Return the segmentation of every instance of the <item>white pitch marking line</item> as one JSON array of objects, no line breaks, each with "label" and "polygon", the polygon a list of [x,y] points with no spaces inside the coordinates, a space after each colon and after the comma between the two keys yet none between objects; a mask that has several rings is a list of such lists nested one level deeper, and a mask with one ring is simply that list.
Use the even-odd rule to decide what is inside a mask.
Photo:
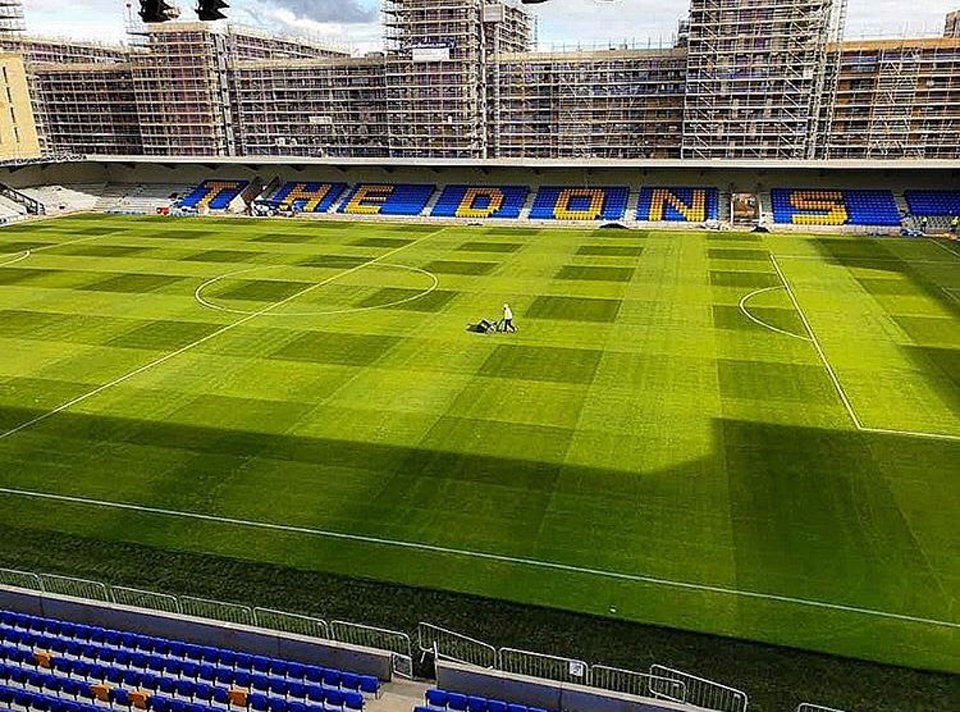
[{"label": "white pitch marking line", "polygon": [[28,258],[38,252],[102,238],[113,233],[108,233],[103,235],[95,235],[62,242],[49,244],[27,250],[19,257],[8,262],[0,263],[0,267],[5,267],[22,261]]},{"label": "white pitch marking line", "polygon": [[960,629],[960,622],[946,621],[828,602],[715,586],[578,566],[574,565],[410,541],[398,540],[305,527],[168,509],[118,502],[112,502],[51,493],[0,487],[0,494],[122,510],[275,531],[402,548],[533,567],[616,579],[669,587],[820,608],[941,627]]},{"label": "white pitch marking line", "polygon": [[146,364],[88,392],[70,400],[45,413],[23,423],[0,434],[0,440],[5,439],[116,386],[121,384],[144,372],[162,364],[207,342],[278,308],[334,280],[380,261],[446,230],[443,228],[381,255],[365,263],[344,271],[312,285],[284,299],[269,305],[221,328],[197,340]]},{"label": "white pitch marking line", "polygon": [[747,302],[753,298],[761,294],[784,289],[784,286],[775,286],[757,290],[746,295],[739,301],[739,310],[749,319],[760,326],[780,334],[793,338],[805,341],[810,341],[809,337],[793,333],[779,328],[767,323],[756,317],[747,309]]},{"label": "white pitch marking line", "polygon": [[943,440],[960,442],[960,435],[868,427],[864,425],[855,411],[837,376],[799,303],[783,273],[775,256],[771,254],[771,260],[794,306],[797,311],[826,371],[832,382],[851,420],[858,431],[877,434],[896,435],[927,439]]},{"label": "white pitch marking line", "polygon": [[[292,317],[329,316],[356,313],[398,306],[427,296],[439,287],[439,278],[434,274],[426,270],[412,266],[395,264],[383,264],[378,266],[411,271],[425,275],[432,280],[431,286],[424,291],[410,297],[380,305],[314,312],[285,312],[271,316]],[[205,308],[238,315],[248,315],[253,312],[229,308],[208,300],[202,295],[203,291],[219,281],[254,271],[284,267],[296,267],[297,265],[278,264],[258,266],[235,271],[212,278],[203,283],[195,290],[194,297]]]},{"label": "white pitch marking line", "polygon": [[948,247],[940,241],[934,237],[933,244],[934,244],[941,249],[956,258],[960,258],[960,254],[954,250]]},{"label": "white pitch marking line", "polygon": [[829,362],[807,318],[783,273],[775,256],[771,253],[771,261],[793,305],[801,319],[806,331],[818,354],[848,414],[857,430],[863,430],[864,426],[857,415],[832,366]]},{"label": "white pitch marking line", "polygon": [[21,253],[15,253],[20,255],[6,262],[0,263],[0,267],[5,267],[22,261],[30,257],[32,253],[29,249]]}]

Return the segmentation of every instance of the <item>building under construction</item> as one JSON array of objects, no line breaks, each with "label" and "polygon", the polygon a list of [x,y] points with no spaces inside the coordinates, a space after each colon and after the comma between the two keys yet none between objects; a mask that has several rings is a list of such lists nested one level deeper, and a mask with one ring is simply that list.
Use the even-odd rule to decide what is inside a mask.
[{"label": "building under construction", "polygon": [[501,157],[647,159],[960,158],[960,37],[952,14],[944,38],[842,42],[846,0],[694,0],[675,42],[663,49],[537,52],[534,20],[513,0],[384,0],[384,51],[358,57],[321,43],[210,23],[173,22],[137,27],[131,44],[112,46],[24,37],[16,0],[3,0],[10,22],[0,29],[0,51],[21,56],[41,151],[121,155],[492,158]]}]

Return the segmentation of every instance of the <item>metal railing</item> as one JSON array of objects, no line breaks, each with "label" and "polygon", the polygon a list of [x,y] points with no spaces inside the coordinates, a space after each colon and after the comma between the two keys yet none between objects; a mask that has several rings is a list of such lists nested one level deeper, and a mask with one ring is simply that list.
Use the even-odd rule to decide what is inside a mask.
[{"label": "metal railing", "polygon": [[801,703],[797,708],[796,712],[843,712],[845,711],[834,708],[818,705],[811,703]]},{"label": "metal railing", "polygon": [[686,702],[686,684],[682,681],[629,670],[601,665],[592,665],[591,670],[591,683],[593,687],[627,694],[636,696],[682,703]]},{"label": "metal railing", "polygon": [[113,601],[118,604],[134,607],[145,608],[172,613],[181,613],[179,601],[175,596],[131,588],[113,586],[111,590]]},{"label": "metal railing", "polygon": [[510,648],[500,648],[498,652],[499,664],[499,669],[507,672],[563,682],[590,685],[590,668],[586,662],[575,659]]},{"label": "metal railing", "polygon": [[[745,692],[722,684],[668,667],[655,664],[650,667],[649,674],[658,680],[666,679],[672,683],[681,682],[685,685],[685,703],[720,712],[746,712],[748,705],[748,698]],[[669,693],[669,688],[661,687],[662,683],[652,681],[651,687],[656,693],[665,695]]]},{"label": "metal railing", "polygon": [[330,631],[332,639],[340,642],[392,652],[392,660],[393,670],[396,674],[406,677],[413,677],[412,641],[409,635],[402,632],[338,620],[330,621]]},{"label": "metal railing", "polygon": [[421,652],[434,652],[438,658],[459,662],[485,668],[496,668],[498,664],[498,658],[497,649],[493,646],[475,639],[428,623],[420,622],[417,629],[417,643]]},{"label": "metal railing", "polygon": [[179,600],[181,612],[186,615],[251,626],[256,625],[252,608],[242,605],[233,603],[226,603],[214,600],[182,596]]},{"label": "metal railing", "polygon": [[45,206],[36,199],[17,190],[5,184],[0,183],[0,195],[14,202],[23,206],[29,214],[38,215],[46,215]]},{"label": "metal railing", "polygon": [[257,626],[274,630],[323,639],[330,639],[329,625],[322,619],[265,608],[253,608],[253,615]]}]

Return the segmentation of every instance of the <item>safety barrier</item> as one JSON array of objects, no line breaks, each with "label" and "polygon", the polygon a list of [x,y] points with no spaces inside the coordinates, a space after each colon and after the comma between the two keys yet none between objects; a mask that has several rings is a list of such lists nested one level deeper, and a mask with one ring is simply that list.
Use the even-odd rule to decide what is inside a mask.
[{"label": "safety barrier", "polygon": [[801,703],[797,708],[796,712],[843,712],[845,711],[834,708],[822,706],[810,703]]},{"label": "safety barrier", "polygon": [[255,622],[252,609],[242,605],[201,598],[185,597],[179,598],[181,612],[185,615],[210,619],[230,623],[254,626]]},{"label": "safety barrier", "polygon": [[322,619],[264,608],[253,608],[254,619],[258,627],[323,639],[330,639],[329,625]]},{"label": "safety barrier", "polygon": [[679,680],[618,668],[601,665],[592,665],[590,674],[592,687],[619,692],[636,696],[682,703],[686,700],[686,684]]},{"label": "safety barrier", "polygon": [[418,646],[421,652],[433,652],[440,658],[487,668],[496,668],[498,660],[497,649],[493,646],[472,638],[428,623],[420,622],[417,629],[417,636]]},{"label": "safety barrier", "polygon": [[178,599],[174,596],[131,588],[119,587],[111,587],[111,592],[114,602],[121,605],[143,608],[178,614],[182,613]]},{"label": "safety barrier", "polygon": [[44,592],[86,599],[109,602],[112,600],[107,586],[99,582],[76,578],[47,574],[39,574],[39,579]]},{"label": "safety barrier", "polygon": [[331,639],[342,642],[365,647],[388,651],[393,654],[393,673],[406,677],[413,677],[412,643],[409,635],[403,632],[336,620],[330,623]]},{"label": "safety barrier", "polygon": [[585,685],[590,685],[590,668],[586,662],[575,659],[510,648],[500,648],[498,652],[499,662],[499,667],[502,671],[563,682],[575,683]]},{"label": "safety barrier", "polygon": [[[748,705],[748,698],[745,692],[719,683],[671,668],[655,664],[650,667],[650,675],[658,679],[665,679],[671,682],[682,682],[685,686],[685,703],[720,712],[746,712]],[[658,693],[667,694],[670,690],[659,682],[654,681],[651,688]]]}]

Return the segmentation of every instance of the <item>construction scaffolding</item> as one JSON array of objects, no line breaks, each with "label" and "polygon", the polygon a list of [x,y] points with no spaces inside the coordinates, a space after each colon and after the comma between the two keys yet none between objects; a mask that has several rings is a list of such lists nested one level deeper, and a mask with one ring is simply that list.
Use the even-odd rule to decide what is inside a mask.
[{"label": "construction scaffolding", "polygon": [[455,158],[482,157],[485,147],[482,11],[484,0],[386,0],[383,9],[386,54],[385,73],[389,143],[392,156],[431,156]]},{"label": "construction scaffolding", "polygon": [[113,155],[138,154],[143,152],[137,102],[133,87],[131,63],[47,64],[39,63],[32,66],[34,90],[41,101],[34,101],[36,121],[41,128],[45,143],[60,152]]},{"label": "construction scaffolding", "polygon": [[624,159],[637,158],[677,158],[680,154],[682,135],[685,54],[680,50],[618,50],[614,51],[539,54],[533,53],[506,55],[500,59],[499,136],[499,155],[506,157],[533,157],[554,158],[591,157]]},{"label": "construction scaffolding", "polygon": [[960,152],[960,38],[929,38],[925,39],[849,42],[830,46],[830,53],[837,57],[839,70],[832,125],[821,154],[826,158],[958,158]]},{"label": "construction scaffolding", "polygon": [[388,155],[386,105],[382,57],[356,59],[241,62],[231,65],[233,113],[239,153],[245,155],[331,156],[361,156],[380,157]]},{"label": "construction scaffolding", "polygon": [[[136,154],[204,157],[232,155],[482,158],[486,157],[652,159],[960,158],[960,37],[840,43],[846,0],[694,0],[674,46],[657,49],[617,48],[534,52],[535,22],[515,0],[384,0],[385,50],[359,58],[324,42],[211,23],[177,22],[149,25],[131,21],[132,45],[114,45],[47,39],[0,32],[0,51],[22,57],[41,150],[47,153]],[[18,7],[15,0],[0,0],[0,7]]]},{"label": "construction scaffolding", "polygon": [[692,0],[687,41],[687,72],[684,105],[683,157],[704,159],[723,158],[756,158],[801,159],[814,156],[822,96],[827,90],[826,48],[839,39],[845,13],[845,0]]}]

